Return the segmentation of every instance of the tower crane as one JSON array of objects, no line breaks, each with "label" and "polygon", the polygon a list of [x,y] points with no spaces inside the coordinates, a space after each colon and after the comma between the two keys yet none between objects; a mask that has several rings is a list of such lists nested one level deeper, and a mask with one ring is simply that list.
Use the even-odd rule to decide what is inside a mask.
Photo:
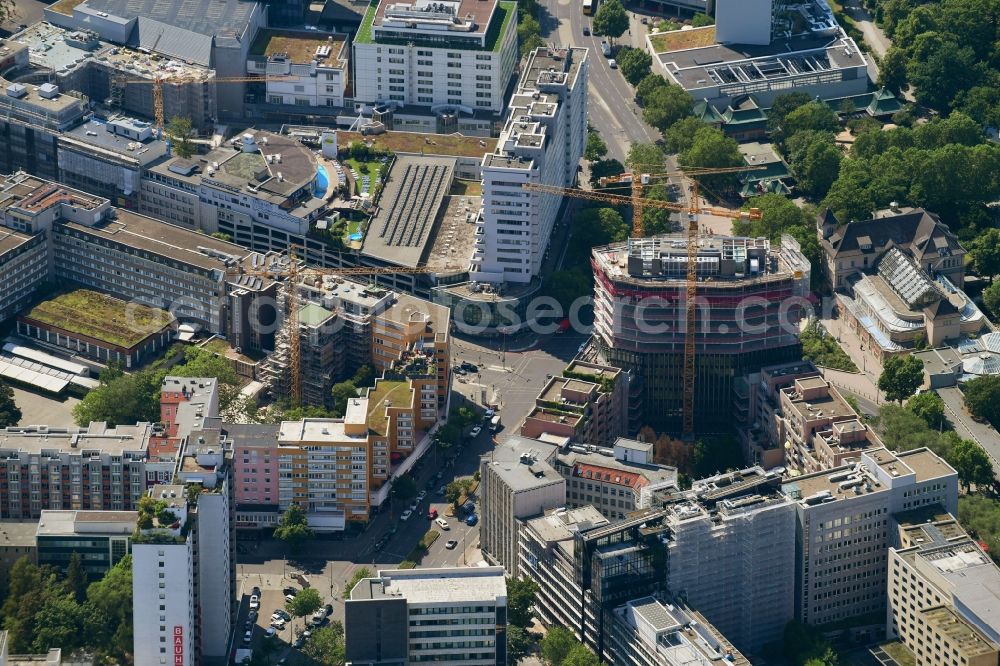
[{"label": "tower crane", "polygon": [[296,258],[296,251],[294,245],[289,251],[289,263],[279,268],[263,268],[249,269],[237,268],[227,271],[227,279],[234,279],[244,276],[250,276],[274,279],[285,279],[288,284],[285,301],[286,317],[284,332],[288,338],[291,375],[291,398],[294,405],[301,405],[301,351],[299,333],[299,303],[298,286],[300,279],[311,276],[335,275],[340,276],[366,276],[404,274],[430,274],[466,270],[458,267],[417,267],[413,268],[379,267],[322,268],[301,266]]},{"label": "tower crane", "polygon": [[636,191],[642,192],[642,186],[656,177],[706,175],[759,169],[763,167],[753,166],[714,169],[710,168],[689,168],[682,171],[658,174],[625,174],[605,181],[625,183],[631,178],[632,190],[631,196],[529,183],[522,184],[522,188],[545,193],[607,202],[632,206],[633,222],[633,233],[641,237],[643,231],[641,217],[643,207],[688,212],[687,245],[687,259],[683,377],[682,434],[686,439],[694,436],[694,404],[696,364],[696,322],[698,226],[699,214],[704,213],[753,220],[762,219],[759,208],[752,208],[748,211],[701,205],[697,180],[692,179],[691,204],[683,204],[636,197]]}]

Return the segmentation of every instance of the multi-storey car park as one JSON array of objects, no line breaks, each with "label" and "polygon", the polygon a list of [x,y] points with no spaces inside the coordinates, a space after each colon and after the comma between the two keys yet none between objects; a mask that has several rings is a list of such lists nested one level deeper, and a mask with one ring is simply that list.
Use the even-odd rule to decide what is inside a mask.
[{"label": "multi-storey car park", "polygon": [[[798,324],[808,305],[810,265],[793,239],[785,237],[777,248],[765,239],[717,236],[698,237],[698,317],[696,339],[695,423],[700,432],[723,431],[730,422],[733,379],[768,364],[799,358]],[[682,420],[682,378],[685,336],[687,238],[677,235],[640,239],[595,248],[591,257],[595,275],[594,322],[595,341],[601,355],[609,364],[632,371],[642,383],[644,411],[651,426],[679,431]]]}]

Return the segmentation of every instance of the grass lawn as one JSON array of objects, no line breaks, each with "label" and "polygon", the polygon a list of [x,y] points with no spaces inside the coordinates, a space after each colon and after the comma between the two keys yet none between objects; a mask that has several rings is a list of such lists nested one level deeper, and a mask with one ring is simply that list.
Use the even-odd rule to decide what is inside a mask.
[{"label": "grass lawn", "polygon": [[370,429],[380,434],[385,434],[387,426],[387,421],[385,400],[389,400],[391,406],[409,406],[408,400],[410,396],[410,389],[407,381],[392,381],[378,380],[375,387],[369,393],[369,410],[367,422]]},{"label": "grass lawn", "polygon": [[371,142],[376,149],[387,149],[396,153],[444,155],[481,158],[485,152],[490,152],[496,147],[497,139],[493,138],[466,136],[459,134],[446,135],[399,131],[389,131],[376,136],[364,136],[355,132],[339,132],[338,136],[343,145],[348,145],[354,141]]},{"label": "grass lawn", "polygon": [[361,177],[368,175],[370,179],[369,188],[369,194],[373,191],[380,172],[383,165],[380,161],[362,162],[352,158],[346,160],[347,164],[357,172],[359,177],[356,183],[356,190],[359,195],[361,192]]},{"label": "grass lawn", "polygon": [[715,44],[716,32],[715,25],[687,30],[678,30],[651,35],[650,39],[655,53],[660,53],[708,46]]},{"label": "grass lawn", "polygon": [[26,316],[37,321],[77,334],[122,347],[131,347],[140,342],[150,334],[160,330],[174,319],[172,315],[163,310],[127,302],[86,289],[78,289],[60,295],[38,304]]},{"label": "grass lawn", "polygon": [[453,182],[450,193],[451,195],[464,196],[482,196],[482,185],[481,181],[476,181],[455,179]]},{"label": "grass lawn", "polygon": [[915,666],[915,657],[911,651],[898,641],[892,641],[879,646],[901,666]]}]

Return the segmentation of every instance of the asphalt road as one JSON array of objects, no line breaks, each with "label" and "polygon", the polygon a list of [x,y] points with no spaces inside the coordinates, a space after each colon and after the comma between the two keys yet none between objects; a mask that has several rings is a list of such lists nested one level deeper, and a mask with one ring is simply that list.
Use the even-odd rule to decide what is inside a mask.
[{"label": "asphalt road", "polygon": [[[583,26],[590,26],[592,17],[583,15],[580,0],[543,0],[543,5],[550,15],[542,24],[543,37],[548,41],[563,45],[589,48],[589,87],[588,114],[590,122],[601,134],[608,146],[609,157],[624,161],[632,142],[651,143],[661,138],[658,131],[646,125],[634,100],[634,91],[618,70],[612,70],[603,56],[600,47],[601,37],[583,35]],[[631,35],[622,36],[621,43],[628,43]]]}]

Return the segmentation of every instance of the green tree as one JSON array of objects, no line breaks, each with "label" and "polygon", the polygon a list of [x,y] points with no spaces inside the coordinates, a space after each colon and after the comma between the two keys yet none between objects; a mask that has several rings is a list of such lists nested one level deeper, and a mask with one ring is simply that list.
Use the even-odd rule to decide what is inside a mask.
[{"label": "green tree", "polygon": [[132,575],[132,555],[126,555],[100,580],[91,584],[87,591],[87,635],[91,637],[90,644],[99,652],[122,663],[134,651],[132,614],[133,598]]},{"label": "green tree", "polygon": [[602,178],[616,176],[624,173],[625,169],[624,165],[616,159],[603,159],[591,163],[590,168],[590,181],[592,186],[596,187]]},{"label": "green tree", "polygon": [[85,602],[88,583],[86,573],[83,567],[80,555],[76,550],[71,553],[66,573],[66,584],[73,595],[76,603],[81,603]]},{"label": "green tree", "polygon": [[842,159],[842,152],[835,144],[833,135],[829,132],[813,130],[799,131],[787,139],[785,145],[789,163],[796,177],[797,183],[800,189],[813,197],[823,198],[837,177]]},{"label": "green tree", "polygon": [[292,599],[286,601],[285,607],[288,612],[293,618],[293,630],[294,628],[294,618],[303,618],[310,615],[323,606],[323,601],[319,592],[314,588],[305,588],[296,593]]},{"label": "green tree", "polygon": [[356,569],[350,580],[345,583],[344,592],[344,599],[350,598],[350,594],[354,587],[362,580],[366,578],[372,578],[374,574],[368,567],[361,567]]},{"label": "green tree", "polygon": [[582,297],[588,296],[592,290],[592,277],[578,266],[571,269],[553,272],[544,281],[545,294],[557,300],[565,313],[573,302]]},{"label": "green tree", "polygon": [[331,411],[335,416],[335,418],[342,418],[346,413],[347,407],[350,400],[358,397],[358,388],[352,380],[346,380],[332,385],[331,392],[333,402]]},{"label": "green tree", "polygon": [[331,622],[329,626],[314,630],[311,637],[305,644],[301,650],[304,655],[325,666],[344,666],[346,659],[344,630],[341,622],[336,620]]},{"label": "green tree", "polygon": [[447,484],[445,488],[445,496],[446,501],[456,506],[457,508],[457,503],[463,493],[464,489],[461,483],[457,479]]},{"label": "green tree", "polygon": [[22,413],[15,401],[13,389],[5,383],[0,380],[0,429],[18,425],[22,417]]},{"label": "green tree", "polygon": [[647,76],[651,73],[652,58],[650,54],[643,49],[633,48],[628,48],[618,54],[617,62],[620,70],[625,78],[631,85],[636,86]]},{"label": "green tree", "polygon": [[782,139],[786,140],[799,132],[805,131],[834,132],[839,128],[839,120],[835,111],[826,104],[818,101],[811,101],[792,110],[785,116],[781,129]]},{"label": "green tree", "polygon": [[544,41],[541,37],[541,30],[538,22],[530,13],[526,13],[521,16],[517,30],[520,47],[520,53],[523,56],[531,52],[536,48],[544,45]]},{"label": "green tree", "polygon": [[1000,376],[994,375],[980,376],[965,383],[963,389],[965,406],[975,418],[987,421],[995,427],[1000,427]]},{"label": "green tree", "polygon": [[838,662],[836,656],[832,651],[829,643],[818,629],[803,624],[796,621],[791,621],[786,625],[784,633],[784,656],[797,664],[805,664],[813,660],[825,666],[836,666]]},{"label": "green tree", "polygon": [[509,624],[523,628],[529,626],[532,621],[532,609],[539,586],[532,579],[525,577],[518,579],[511,577],[506,580],[507,594],[507,616]]},{"label": "green tree", "polygon": [[630,169],[650,173],[663,172],[665,163],[665,155],[660,147],[655,144],[649,143],[634,143],[630,148],[626,161]]},{"label": "green tree", "polygon": [[180,157],[185,159],[191,157],[195,151],[195,147],[191,140],[194,134],[191,119],[187,117],[179,116],[175,115],[169,120],[165,129],[167,136],[171,138],[173,151]]},{"label": "green tree", "polygon": [[713,18],[704,13],[699,12],[692,15],[691,24],[694,28],[710,26],[716,24]]},{"label": "green tree", "polygon": [[983,302],[995,321],[1000,319],[1000,282],[994,282],[986,287],[982,293]]},{"label": "green tree", "polygon": [[274,538],[286,542],[294,553],[306,542],[314,538],[314,533],[308,525],[308,520],[304,510],[297,504],[292,503],[284,513],[274,531]]},{"label": "green tree", "polygon": [[159,402],[159,394],[163,373],[149,370],[142,370],[131,374],[118,376],[106,381],[102,376],[100,385],[89,392],[72,410],[74,419],[78,425],[84,426],[94,421],[105,421],[110,426],[133,424],[140,421],[155,422],[159,420],[160,413]]},{"label": "green tree", "polygon": [[[692,167],[708,167],[715,168],[740,166],[745,163],[735,140],[725,135],[720,129],[706,125],[697,131],[691,146],[680,154],[680,163],[685,166]],[[721,174],[717,175],[697,177],[699,181],[709,189],[716,192],[734,188],[737,180],[733,174]]]},{"label": "green tree", "polygon": [[923,382],[923,364],[918,358],[908,355],[893,355],[883,361],[883,369],[878,381],[878,388],[885,393],[887,400],[897,401],[901,404],[907,398],[913,395]]},{"label": "green tree", "polygon": [[964,485],[968,492],[973,484],[979,487],[989,487],[994,479],[993,468],[989,455],[980,445],[971,440],[961,440],[952,447],[947,461],[957,472],[959,481]]},{"label": "green tree", "polygon": [[982,494],[960,495],[958,503],[958,517],[961,524],[970,534],[986,543],[990,554],[994,561],[1000,563],[1000,501]]},{"label": "green tree", "polygon": [[802,92],[793,92],[779,95],[775,98],[767,112],[769,132],[775,137],[779,136],[782,132],[785,118],[789,113],[802,106],[811,102],[813,99],[808,93]]},{"label": "green tree", "polygon": [[522,659],[528,656],[531,652],[533,643],[529,634],[525,628],[513,625],[509,625],[506,632],[507,648],[507,663],[515,665]]},{"label": "green tree", "polygon": [[907,400],[906,408],[924,420],[930,428],[939,429],[943,427],[945,415],[945,411],[944,402],[936,392],[930,391],[913,396]]},{"label": "green tree", "polygon": [[596,655],[588,648],[582,644],[578,644],[572,648],[562,663],[565,666],[599,666],[601,662]]},{"label": "green tree", "polygon": [[586,144],[584,155],[585,159],[590,162],[594,162],[602,159],[606,156],[608,151],[607,144],[596,130],[588,129]]},{"label": "green tree", "polygon": [[219,384],[234,386],[239,385],[239,380],[231,363],[226,359],[206,349],[198,347],[188,347],[184,354],[184,361],[173,366],[170,371],[171,376],[203,378],[216,378]]},{"label": "green tree", "polygon": [[643,97],[643,117],[646,122],[659,130],[664,132],[680,119],[691,114],[693,103],[691,95],[679,86],[670,84],[657,87]]},{"label": "green tree", "polygon": [[[671,231],[672,225],[670,218],[671,210],[646,205],[643,210],[643,230],[646,237],[665,234]],[[645,191],[644,198],[661,201],[669,201],[668,189],[663,184],[657,184],[650,187]]]},{"label": "green tree", "polygon": [[996,275],[1000,274],[1000,229],[990,228],[980,234],[972,244],[969,253],[972,265],[978,274],[989,279],[991,283]]},{"label": "green tree", "polygon": [[669,127],[665,133],[665,140],[668,152],[678,154],[690,149],[694,142],[695,135],[699,129],[705,126],[704,122],[698,118],[691,116],[682,118]]},{"label": "green tree", "polygon": [[886,52],[879,63],[878,85],[886,88],[895,94],[899,94],[906,84],[907,70],[907,56],[904,50],[896,46],[892,46]]},{"label": "green tree", "polygon": [[418,493],[417,485],[413,478],[410,474],[403,474],[395,479],[392,484],[392,492],[394,497],[405,503],[417,495]]},{"label": "green tree", "polygon": [[550,627],[541,642],[541,655],[546,664],[550,666],[561,666],[573,648],[580,644],[570,630],[558,625]]},{"label": "green tree", "polygon": [[978,81],[980,69],[977,65],[977,59],[974,50],[951,39],[942,39],[940,35],[929,33],[918,38],[913,58],[909,61],[909,79],[915,87],[914,96],[919,103],[940,110],[948,110],[959,94],[975,85]]},{"label": "green tree", "polygon": [[592,22],[592,27],[594,34],[607,37],[612,44],[629,29],[629,18],[620,0],[607,0],[599,6]]},{"label": "green tree", "polygon": [[661,76],[657,74],[649,74],[642,79],[636,87],[636,98],[642,104],[646,104],[655,90],[669,86],[668,82]]}]

